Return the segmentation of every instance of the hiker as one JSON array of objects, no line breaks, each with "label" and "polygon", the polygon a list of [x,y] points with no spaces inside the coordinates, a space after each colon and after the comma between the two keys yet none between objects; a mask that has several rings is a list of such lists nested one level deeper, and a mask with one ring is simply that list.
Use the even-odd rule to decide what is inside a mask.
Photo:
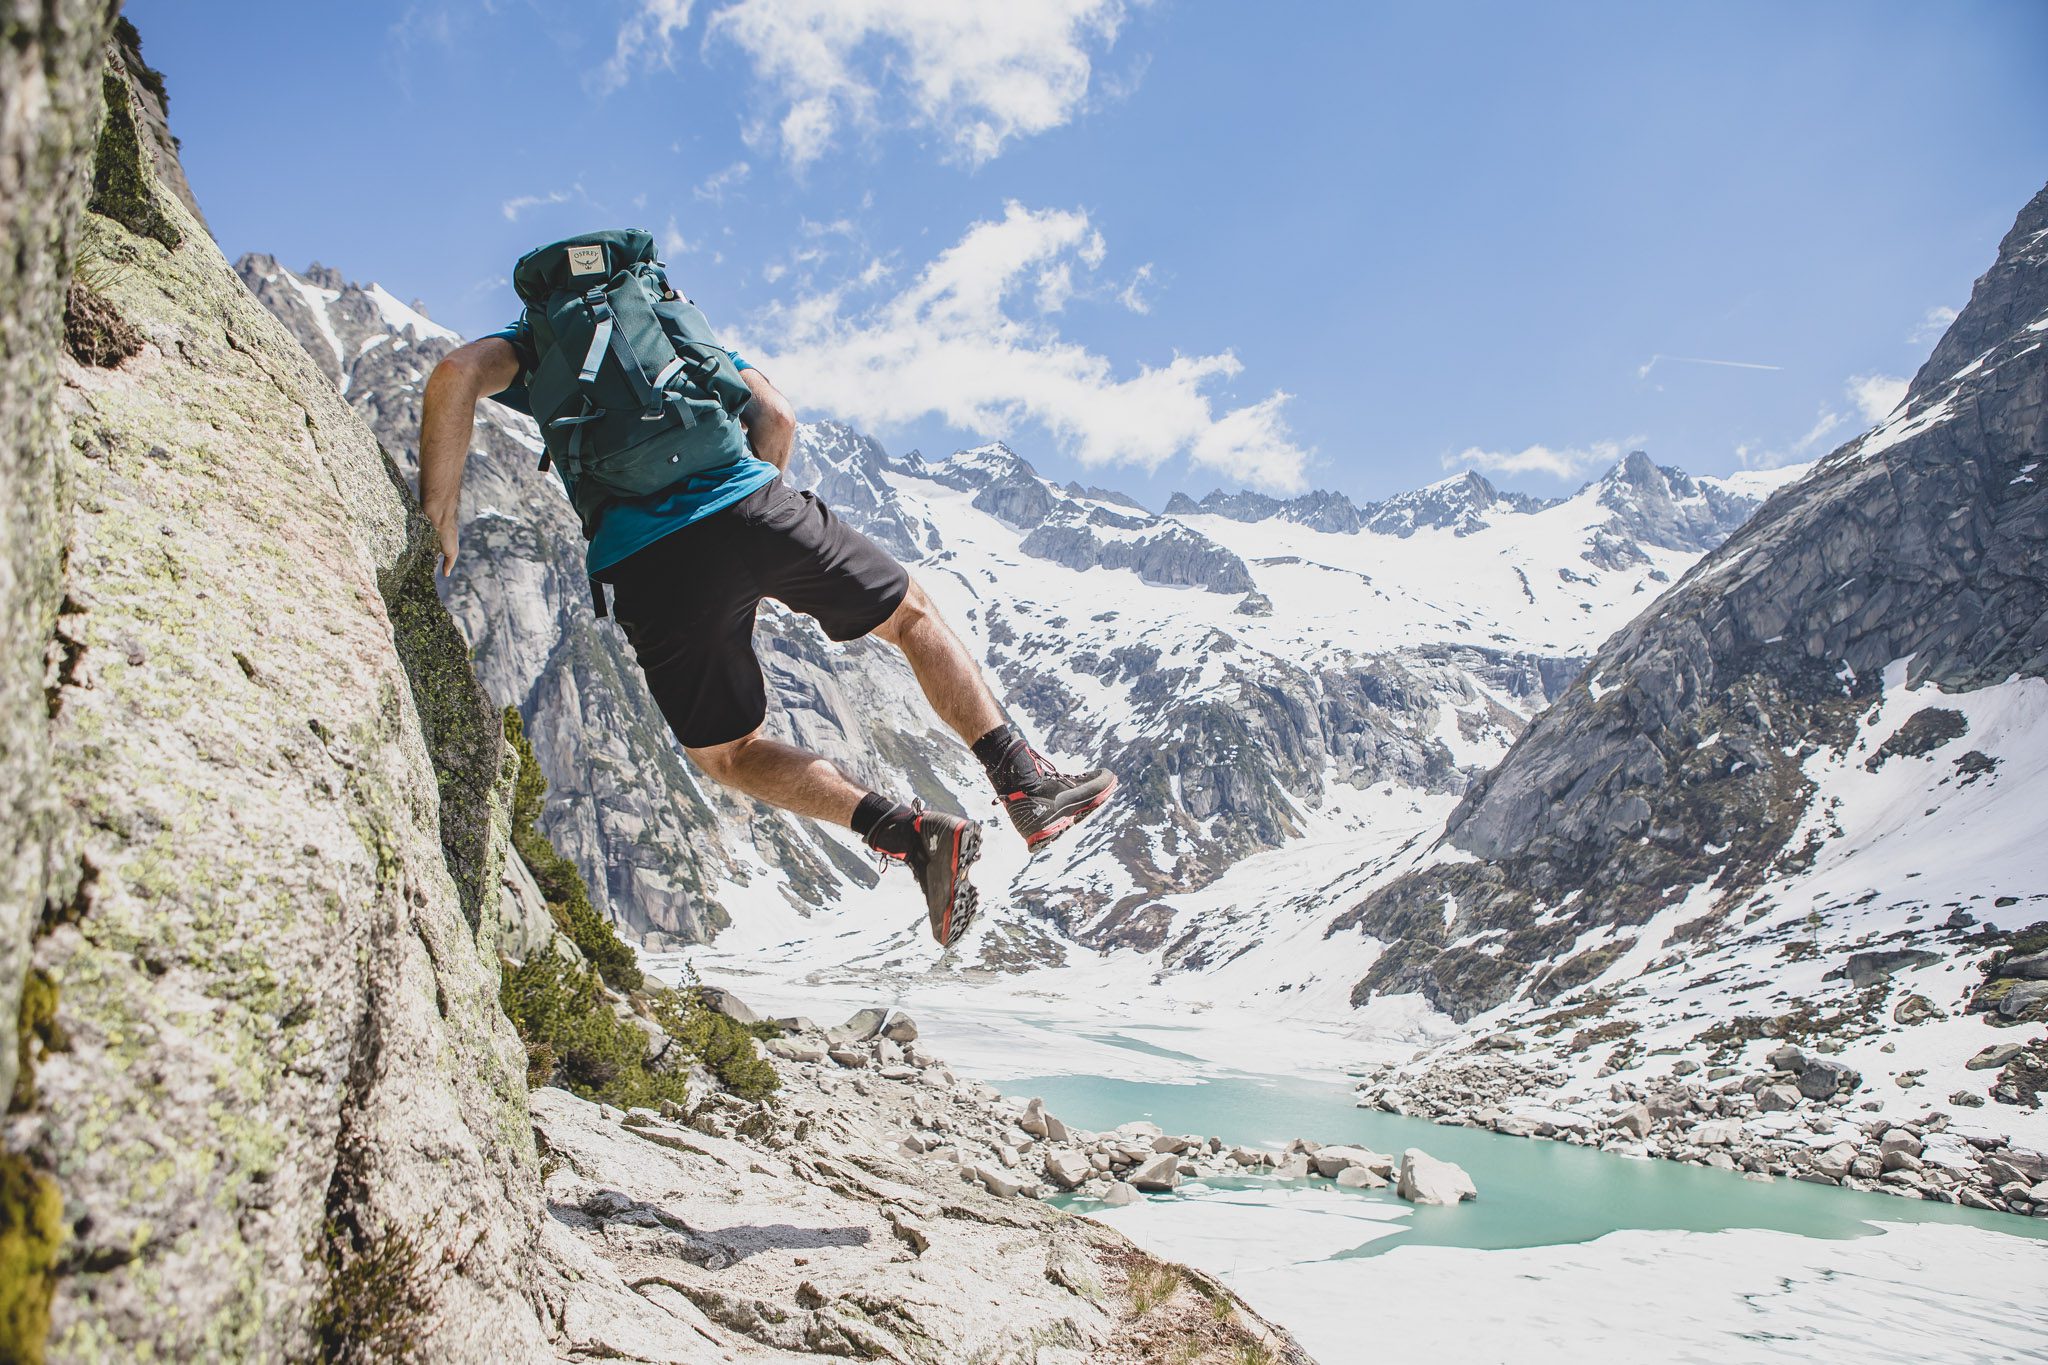
[{"label": "hiker", "polygon": [[1005,716],[975,662],[904,567],[810,492],[793,490],[783,479],[796,431],[791,406],[760,370],[717,343],[702,313],[670,287],[648,232],[616,229],[568,239],[522,256],[512,281],[526,307],[518,322],[454,349],[436,366],[425,389],[419,451],[422,508],[438,530],[443,574],[457,561],[460,487],[478,399],[487,396],[539,420],[546,445],[539,468],[554,466],[583,524],[595,608],[605,615],[604,585],[614,589],[613,613],[633,647],[654,698],[693,764],[719,783],[785,810],[850,827],[876,852],[907,864],[924,892],[931,933],[946,948],[956,943],[977,912],[969,871],[981,848],[978,823],[870,791],[825,758],[763,736],[766,686],[751,639],[758,605],[767,596],[811,617],[837,642],[874,634],[902,651],[937,715],[971,747],[1028,847],[1040,848],[1102,805],[1116,785],[1106,769],[1069,777],[1054,770]]}]

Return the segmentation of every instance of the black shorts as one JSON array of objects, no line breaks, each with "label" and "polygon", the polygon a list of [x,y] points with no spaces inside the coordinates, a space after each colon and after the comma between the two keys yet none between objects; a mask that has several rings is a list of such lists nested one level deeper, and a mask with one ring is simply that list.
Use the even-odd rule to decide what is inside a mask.
[{"label": "black shorts", "polygon": [[765,596],[815,618],[834,641],[863,637],[892,616],[907,591],[910,576],[892,556],[842,520],[811,493],[793,491],[779,478],[731,506],[664,537],[599,575],[616,586],[614,613],[636,652],[652,695],[683,746],[700,749],[740,738],[758,729],[767,714],[764,678],[752,642],[756,608]]}]

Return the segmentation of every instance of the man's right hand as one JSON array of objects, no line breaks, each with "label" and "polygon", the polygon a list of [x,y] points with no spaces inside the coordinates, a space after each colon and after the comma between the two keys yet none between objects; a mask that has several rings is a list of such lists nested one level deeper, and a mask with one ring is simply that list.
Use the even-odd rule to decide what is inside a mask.
[{"label": "man's right hand", "polygon": [[460,493],[463,469],[474,427],[475,404],[483,396],[501,391],[518,379],[518,352],[500,337],[486,337],[457,348],[442,359],[429,377],[423,398],[419,459],[421,507],[438,531],[441,574],[450,573],[458,555]]},{"label": "man's right hand", "polygon": [[444,577],[450,574],[459,552],[459,517],[451,510],[437,516],[431,510],[427,515],[435,526],[440,550],[439,571]]}]

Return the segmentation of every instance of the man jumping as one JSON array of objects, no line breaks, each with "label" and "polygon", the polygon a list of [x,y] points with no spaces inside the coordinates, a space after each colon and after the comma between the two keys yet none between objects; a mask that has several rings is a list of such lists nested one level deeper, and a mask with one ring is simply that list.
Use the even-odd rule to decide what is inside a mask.
[{"label": "man jumping", "polygon": [[[528,254],[514,279],[529,306],[518,322],[451,351],[434,369],[424,394],[419,453],[422,508],[438,530],[443,574],[457,562],[459,493],[478,400],[486,396],[541,420],[558,474],[584,521],[590,578],[615,589],[614,613],[633,647],[652,695],[693,764],[722,785],[795,813],[849,827],[877,852],[906,863],[923,890],[931,933],[950,948],[977,913],[969,871],[981,848],[977,823],[869,791],[819,755],[763,736],[767,694],[752,640],[757,605],[767,596],[814,618],[835,642],[873,634],[902,651],[934,711],[978,757],[1018,832],[1034,850],[1060,835],[1105,803],[1117,781],[1106,769],[1069,777],[1054,770],[1006,717],[973,659],[905,567],[808,491],[792,490],[783,479],[797,426],[790,404],[757,367],[697,336],[703,317],[671,289],[639,232],[580,237]],[[600,479],[634,489],[611,471],[620,459],[602,448],[608,418],[644,447],[654,419],[679,412],[678,442],[727,416],[735,422],[730,458],[641,496],[593,495]],[[603,385],[614,371],[632,381],[634,410],[623,419]],[[667,333],[631,330],[646,299]],[[729,377],[720,412],[719,373]]]}]

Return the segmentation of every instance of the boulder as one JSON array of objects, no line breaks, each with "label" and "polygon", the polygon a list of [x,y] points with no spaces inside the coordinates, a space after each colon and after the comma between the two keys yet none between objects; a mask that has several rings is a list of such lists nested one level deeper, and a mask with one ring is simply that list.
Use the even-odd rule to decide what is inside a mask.
[{"label": "boulder", "polygon": [[1757,1109],[1762,1112],[1788,1112],[1797,1108],[1803,1098],[1800,1090],[1794,1085],[1778,1083],[1766,1087],[1756,1095]]},{"label": "boulder", "polygon": [[1697,1124],[1687,1135],[1694,1144],[1701,1146],[1726,1146],[1740,1139],[1743,1130],[1741,1120],[1729,1118],[1712,1120]]},{"label": "boulder", "polygon": [[786,1033],[815,1034],[823,1032],[818,1025],[806,1016],[780,1016],[771,1021]]},{"label": "boulder", "polygon": [[827,1056],[841,1066],[852,1069],[863,1069],[869,1066],[871,1059],[866,1052],[850,1046],[834,1046],[828,1050]]},{"label": "boulder", "polygon": [[1797,1085],[1801,1094],[1813,1099],[1827,1099],[1842,1091],[1854,1091],[1861,1083],[1860,1073],[1835,1059],[1817,1057],[1808,1059],[1806,1065],[1799,1073]]},{"label": "boulder", "polygon": [[1812,1169],[1834,1180],[1838,1180],[1849,1172],[1857,1156],[1857,1149],[1851,1144],[1844,1141],[1813,1155],[1811,1161]]},{"label": "boulder", "polygon": [[1796,1045],[1787,1044],[1773,1050],[1767,1056],[1767,1062],[1775,1069],[1796,1074],[1804,1070],[1808,1060],[1806,1052]]},{"label": "boulder", "polygon": [[909,1015],[897,1011],[892,1012],[881,1031],[884,1037],[898,1044],[908,1044],[916,1041],[919,1036],[918,1028]]},{"label": "boulder", "polygon": [[1128,1178],[1130,1185],[1140,1191],[1170,1191],[1176,1188],[1180,1180],[1178,1157],[1171,1153],[1160,1153],[1133,1171]]},{"label": "boulder", "polygon": [[1017,1122],[1018,1126],[1027,1134],[1036,1138],[1044,1138],[1048,1136],[1048,1130],[1042,1098],[1034,1097],[1027,1102],[1024,1112]]},{"label": "boulder", "polygon": [[1652,1124],[1652,1118],[1647,1106],[1639,1103],[1630,1106],[1616,1115],[1612,1121],[1612,1126],[1615,1130],[1626,1133],[1638,1138],[1648,1137]]},{"label": "boulder", "polygon": [[1340,1186],[1354,1188],[1384,1188],[1389,1184],[1388,1180],[1364,1166],[1348,1166],[1338,1172],[1335,1178],[1335,1183]]},{"label": "boulder", "polygon": [[2009,1060],[2023,1050],[2024,1044],[2015,1042],[1988,1045],[1966,1061],[1966,1068],[1972,1070],[2000,1069]]},{"label": "boulder", "polygon": [[1416,1148],[1409,1148],[1402,1155],[1396,1191],[1400,1198],[1420,1205],[1451,1205],[1477,1196],[1476,1187],[1463,1169],[1452,1163],[1441,1161]]},{"label": "boulder", "polygon": [[1329,1178],[1336,1178],[1346,1169],[1361,1168],[1387,1179],[1392,1177],[1394,1166],[1392,1157],[1355,1146],[1340,1145],[1317,1148],[1316,1152],[1305,1154],[1310,1165],[1317,1174]]},{"label": "boulder", "polygon": [[1102,1199],[1105,1204],[1112,1207],[1126,1206],[1140,1201],[1142,1196],[1135,1187],[1125,1181],[1117,1181],[1109,1186]]},{"label": "boulder", "polygon": [[1228,1160],[1241,1167],[1262,1167],[1274,1164],[1274,1158],[1271,1153],[1239,1146],[1232,1148],[1228,1155]]},{"label": "boulder", "polygon": [[827,1032],[834,1042],[865,1043],[880,1034],[888,1013],[884,1008],[870,1007],[858,1011],[839,1027]]},{"label": "boulder", "polygon": [[1297,1153],[1283,1159],[1274,1172],[1279,1179],[1303,1179],[1308,1177],[1310,1173],[1309,1159],[1304,1155]]},{"label": "boulder", "polygon": [[2005,990],[1996,1000],[1996,1013],[2001,1020],[2038,1019],[2048,1014],[2048,980],[2022,980]]},{"label": "boulder", "polygon": [[2039,981],[2048,980],[2048,950],[2029,954],[2009,956],[1998,966],[1997,973],[2000,977],[2018,978]]},{"label": "boulder", "polygon": [[1861,990],[1885,980],[1898,971],[1938,964],[1942,959],[1938,953],[1922,949],[1893,949],[1868,951],[1853,953],[1841,964],[1825,973],[1822,980],[1846,978],[1854,988]]},{"label": "boulder", "polygon": [[1068,1126],[1055,1116],[1049,1114],[1045,1116],[1046,1131],[1044,1135],[1047,1141],[1058,1143],[1066,1143],[1074,1140],[1073,1135]]},{"label": "boulder", "polygon": [[1073,1190],[1093,1175],[1093,1168],[1088,1160],[1082,1154],[1066,1149],[1050,1152],[1045,1159],[1044,1168],[1047,1178],[1062,1189]]},{"label": "boulder", "polygon": [[827,1060],[827,1050],[817,1043],[797,1038],[781,1037],[765,1041],[763,1046],[771,1055],[790,1061],[810,1063],[820,1063]]},{"label": "boulder", "polygon": [[699,998],[711,1010],[743,1024],[753,1024],[760,1021],[760,1017],[734,993],[721,987],[700,985],[698,989]]},{"label": "boulder", "polygon": [[1943,1017],[1942,1013],[1926,996],[1916,993],[1910,993],[1901,999],[1893,1009],[1892,1016],[1895,1023],[1910,1025]]},{"label": "boulder", "polygon": [[1888,1157],[1901,1152],[1916,1158],[1920,1155],[1923,1148],[1922,1140],[1913,1134],[1902,1129],[1892,1128],[1884,1132],[1879,1141],[1879,1154],[1883,1157]]},{"label": "boulder", "polygon": [[1013,1173],[997,1170],[984,1165],[977,1165],[970,1168],[972,1177],[977,1180],[993,1195],[1006,1198],[1030,1195],[1035,1196],[1037,1192],[1037,1184],[1016,1177]]}]

